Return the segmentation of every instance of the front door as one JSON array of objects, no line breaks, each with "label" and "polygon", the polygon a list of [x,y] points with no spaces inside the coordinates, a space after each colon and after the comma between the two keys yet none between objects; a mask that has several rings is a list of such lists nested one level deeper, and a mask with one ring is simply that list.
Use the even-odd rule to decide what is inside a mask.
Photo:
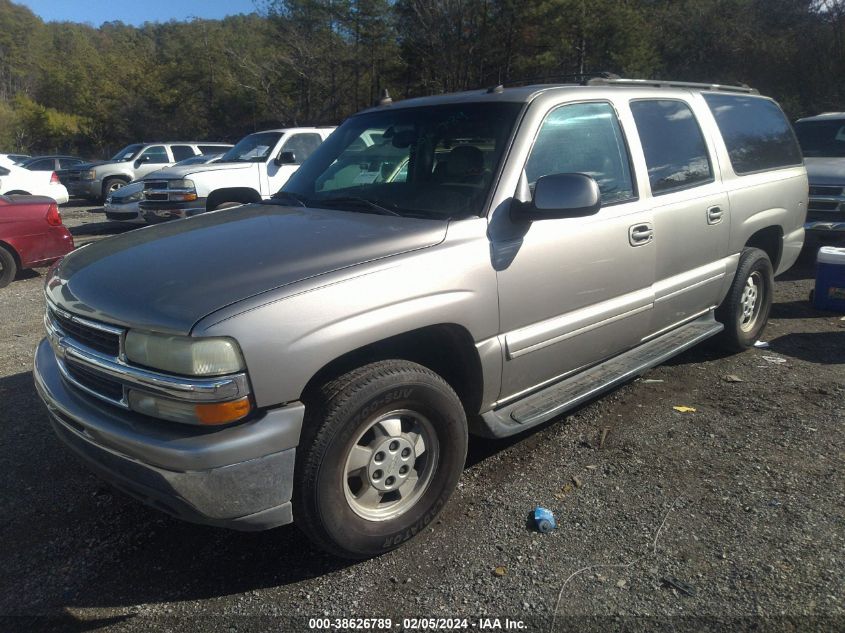
[{"label": "front door", "polygon": [[148,147],[136,159],[134,166],[135,170],[135,180],[139,180],[145,175],[169,165],[173,162],[167,152],[166,148],[162,145]]},{"label": "front door", "polygon": [[613,105],[605,101],[559,105],[546,114],[524,167],[524,176],[529,188],[543,175],[558,173],[584,173],[596,179],[602,194],[602,208],[593,216],[536,221],[525,229],[519,240],[500,243],[492,237],[493,258],[498,274],[501,343],[505,354],[500,402],[607,358],[636,345],[647,332],[653,300],[655,257],[652,220],[648,206],[638,199],[626,143]]},{"label": "front door", "polygon": [[276,165],[274,161],[268,162],[268,184],[269,196],[280,190],[290,177],[321,143],[322,139],[318,133],[302,132],[290,135],[285,138],[278,153],[280,157],[282,152],[289,153],[295,158],[294,162],[280,165]]}]

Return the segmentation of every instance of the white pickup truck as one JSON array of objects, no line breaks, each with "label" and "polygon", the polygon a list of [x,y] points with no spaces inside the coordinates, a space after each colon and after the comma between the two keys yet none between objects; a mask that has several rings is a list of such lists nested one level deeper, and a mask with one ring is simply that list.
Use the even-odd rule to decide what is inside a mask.
[{"label": "white pickup truck", "polygon": [[334,127],[299,127],[256,132],[243,138],[219,160],[210,164],[173,167],[158,171],[154,179],[145,180],[144,197],[139,206],[145,221],[152,223],[187,217],[200,213],[267,199],[279,190],[300,165],[333,131]]}]

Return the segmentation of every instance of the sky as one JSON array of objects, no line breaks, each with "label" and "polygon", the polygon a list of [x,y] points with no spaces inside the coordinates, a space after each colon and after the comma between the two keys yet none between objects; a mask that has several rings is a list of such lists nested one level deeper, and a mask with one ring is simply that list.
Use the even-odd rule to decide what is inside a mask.
[{"label": "sky", "polygon": [[17,4],[26,6],[45,21],[69,21],[87,23],[98,26],[107,21],[119,21],[136,26],[148,21],[184,20],[195,17],[214,19],[236,14],[254,12],[256,8],[255,0],[12,0]]}]

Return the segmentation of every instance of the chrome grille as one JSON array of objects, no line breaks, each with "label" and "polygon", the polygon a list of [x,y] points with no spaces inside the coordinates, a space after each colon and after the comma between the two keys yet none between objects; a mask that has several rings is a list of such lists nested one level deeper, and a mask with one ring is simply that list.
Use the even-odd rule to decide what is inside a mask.
[{"label": "chrome grille", "polygon": [[57,174],[59,177],[61,182],[75,182],[80,181],[81,171],[61,171]]},{"label": "chrome grille", "polygon": [[839,207],[839,203],[835,201],[819,200],[812,200],[812,198],[809,202],[809,209],[812,211],[831,211],[829,212],[837,211]]},{"label": "chrome grille", "polygon": [[168,201],[169,196],[166,190],[168,189],[168,181],[146,181],[144,188],[144,199],[151,201]]},{"label": "chrome grille", "polygon": [[87,324],[82,320],[62,311],[50,308],[50,316],[59,328],[66,334],[89,348],[116,358],[120,353],[120,335],[116,332],[115,328],[101,329]]},{"label": "chrome grille", "polygon": [[843,191],[843,186],[810,186],[809,191],[810,196],[837,196],[842,195]]},{"label": "chrome grille", "polygon": [[122,384],[107,378],[99,374],[89,370],[78,364],[69,360],[65,360],[65,367],[71,378],[81,386],[101,396],[105,396],[108,400],[121,401],[124,399],[124,392]]}]

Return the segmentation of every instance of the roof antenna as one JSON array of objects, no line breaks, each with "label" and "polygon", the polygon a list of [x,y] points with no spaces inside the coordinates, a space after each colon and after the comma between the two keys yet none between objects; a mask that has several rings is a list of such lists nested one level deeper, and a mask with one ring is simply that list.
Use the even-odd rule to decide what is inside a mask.
[{"label": "roof antenna", "polygon": [[381,98],[377,102],[376,106],[387,106],[392,105],[393,99],[391,98],[387,89],[383,89]]},{"label": "roof antenna", "polygon": [[500,94],[504,92],[504,87],[502,84],[498,84],[498,85],[490,87],[486,90],[487,94]]}]

